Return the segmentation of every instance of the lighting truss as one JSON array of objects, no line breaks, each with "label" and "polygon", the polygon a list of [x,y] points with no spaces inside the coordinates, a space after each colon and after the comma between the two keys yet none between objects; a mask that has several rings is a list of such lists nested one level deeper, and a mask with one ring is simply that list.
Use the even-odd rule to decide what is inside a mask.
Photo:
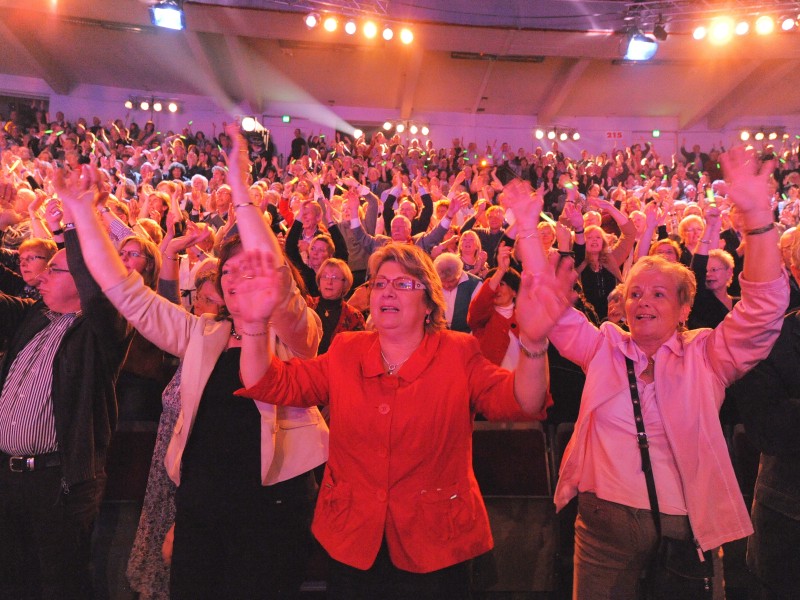
[{"label": "lighting truss", "polygon": [[701,20],[707,20],[719,16],[734,16],[742,18],[751,17],[762,14],[776,14],[786,12],[797,14],[800,10],[800,1],[796,0],[790,1],[780,0],[770,1],[740,0],[732,0],[722,3],[714,3],[706,1],[690,0],[647,0],[640,2],[627,2],[624,8],[623,19],[629,22],[635,22],[643,26],[650,24],[656,25],[661,15],[670,23],[695,23]]}]

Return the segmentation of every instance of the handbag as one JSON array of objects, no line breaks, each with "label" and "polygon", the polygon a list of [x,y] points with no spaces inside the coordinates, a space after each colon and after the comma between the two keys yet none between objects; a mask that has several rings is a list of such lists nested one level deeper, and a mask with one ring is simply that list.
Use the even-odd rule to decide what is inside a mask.
[{"label": "handbag", "polygon": [[646,576],[645,596],[648,600],[675,599],[713,599],[713,560],[711,551],[702,552],[696,540],[683,540],[663,535],[658,502],[650,458],[648,438],[645,432],[633,361],[626,356],[626,363],[634,415],[637,431],[637,441],[640,451],[650,504],[658,540],[657,551]]}]

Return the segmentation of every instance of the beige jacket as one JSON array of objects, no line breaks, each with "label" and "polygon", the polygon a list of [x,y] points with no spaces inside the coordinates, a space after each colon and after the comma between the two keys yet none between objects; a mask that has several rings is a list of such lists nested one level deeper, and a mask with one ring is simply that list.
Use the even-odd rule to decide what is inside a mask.
[{"label": "beige jacket", "polygon": [[[183,359],[181,386],[181,410],[165,458],[165,464],[169,477],[179,486],[181,459],[192,429],[204,388],[219,357],[226,347],[230,334],[230,321],[216,321],[209,315],[197,317],[158,295],[143,284],[141,276],[134,272],[120,283],[103,291],[123,316],[146,338],[163,350]],[[261,473],[263,485],[270,485],[292,478],[325,462],[328,456],[328,429],[317,408],[294,408],[255,403],[261,415]],[[284,303],[270,324],[271,345],[274,353],[283,361],[292,357],[309,358],[314,356],[321,337],[322,328],[319,318],[306,304],[296,286],[292,284]]]}]

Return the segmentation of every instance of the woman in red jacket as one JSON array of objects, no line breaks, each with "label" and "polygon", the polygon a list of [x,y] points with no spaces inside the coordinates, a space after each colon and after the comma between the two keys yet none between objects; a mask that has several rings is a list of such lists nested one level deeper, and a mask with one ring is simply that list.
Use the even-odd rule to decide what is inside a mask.
[{"label": "woman in red jacket", "polygon": [[[477,411],[494,420],[543,418],[547,388],[546,333],[571,298],[570,276],[564,271],[559,278],[549,275],[537,282],[534,300],[532,276],[526,276],[517,297],[521,355],[514,373],[490,363],[481,353],[475,338],[445,329],[445,307],[440,282],[429,256],[413,245],[389,243],[370,258],[370,305],[375,331],[339,334],[326,354],[311,360],[278,361],[262,334],[272,311],[260,290],[269,289],[272,267],[253,255],[248,287],[239,294],[252,294],[247,325],[243,330],[242,380],[248,388],[237,393],[268,403],[298,406],[330,405],[330,452],[311,530],[331,557],[328,598],[469,598],[470,560],[493,547],[487,514],[472,468],[472,420]],[[521,243],[540,243],[532,238]]]}]

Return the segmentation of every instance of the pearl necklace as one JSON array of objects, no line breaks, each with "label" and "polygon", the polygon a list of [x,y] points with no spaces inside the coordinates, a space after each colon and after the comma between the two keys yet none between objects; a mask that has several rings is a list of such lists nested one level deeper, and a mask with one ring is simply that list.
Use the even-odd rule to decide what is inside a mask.
[{"label": "pearl necklace", "polygon": [[235,326],[232,321],[231,326],[231,335],[235,340],[240,341],[242,340],[242,335],[236,332],[235,327]]}]

